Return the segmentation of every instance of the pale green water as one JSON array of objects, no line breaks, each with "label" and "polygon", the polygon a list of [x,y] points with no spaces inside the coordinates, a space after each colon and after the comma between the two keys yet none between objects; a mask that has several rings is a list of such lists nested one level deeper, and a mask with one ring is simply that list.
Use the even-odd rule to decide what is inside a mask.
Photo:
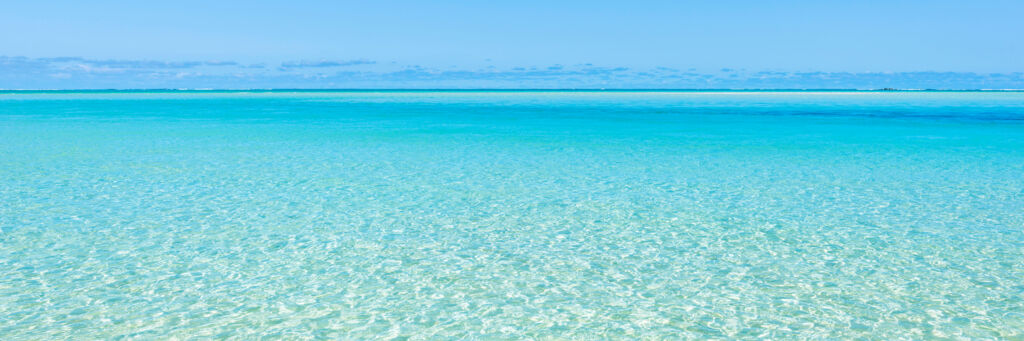
[{"label": "pale green water", "polygon": [[1024,93],[829,93],[471,92],[9,93],[0,93],[0,337],[4,340],[221,337],[474,339],[727,338],[1024,338]]}]

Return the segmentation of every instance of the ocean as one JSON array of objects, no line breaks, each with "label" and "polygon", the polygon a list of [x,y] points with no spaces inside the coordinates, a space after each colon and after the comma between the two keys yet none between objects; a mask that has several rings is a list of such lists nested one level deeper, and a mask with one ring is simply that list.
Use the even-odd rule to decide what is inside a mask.
[{"label": "ocean", "polygon": [[865,339],[1024,339],[1024,92],[710,91],[12,91],[0,92],[0,339],[226,338],[571,339],[772,338]]}]

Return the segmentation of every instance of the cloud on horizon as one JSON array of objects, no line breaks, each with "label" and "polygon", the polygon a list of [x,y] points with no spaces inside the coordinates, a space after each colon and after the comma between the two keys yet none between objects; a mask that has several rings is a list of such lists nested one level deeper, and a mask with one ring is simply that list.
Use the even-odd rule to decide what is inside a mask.
[{"label": "cloud on horizon", "polygon": [[[916,72],[811,72],[751,71],[726,68],[704,72],[676,67],[632,68],[620,66],[596,66],[589,64],[498,67],[490,66],[478,69],[440,68],[390,63],[384,66],[367,59],[281,62],[279,69],[267,68],[265,63],[244,65],[234,61],[102,60],[73,57],[34,58],[0,56],[0,89],[201,88],[249,89],[254,88],[618,88],[687,89],[874,89],[887,87],[909,89],[1024,89],[1024,73]],[[372,69],[346,67],[375,65]]]},{"label": "cloud on horizon", "polygon": [[314,68],[335,67],[376,64],[376,61],[361,59],[355,60],[332,61],[330,60],[310,61],[299,61],[283,62],[280,67],[286,69],[293,68]]},{"label": "cloud on horizon", "polygon": [[78,57],[64,57],[42,58],[33,59],[22,57],[0,57],[6,59],[20,60],[31,63],[46,63],[52,66],[66,66],[71,65],[86,66],[94,68],[129,69],[180,69],[193,68],[203,66],[235,66],[239,63],[232,61],[176,61],[170,62],[166,61],[146,60],[103,60],[89,59]]}]

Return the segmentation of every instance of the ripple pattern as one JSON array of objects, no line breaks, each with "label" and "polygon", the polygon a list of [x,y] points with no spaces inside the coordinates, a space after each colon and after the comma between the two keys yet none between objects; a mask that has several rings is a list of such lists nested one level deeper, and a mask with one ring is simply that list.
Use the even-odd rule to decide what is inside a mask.
[{"label": "ripple pattern", "polygon": [[[861,103],[834,93],[834,101],[798,94],[754,94],[723,100],[691,94],[575,94],[465,93],[457,94],[411,93],[187,94],[1,94],[0,99],[0,334],[3,339],[225,338],[344,339],[804,339],[1012,339],[1024,337],[1024,125],[1003,119],[1022,114],[1023,96],[1011,93],[993,100],[962,95],[873,95]],[[999,120],[935,118],[980,110],[980,100]],[[819,112],[823,115],[765,115],[765,106],[774,111]],[[708,101],[740,101],[727,110]],[[875,110],[879,115],[827,115]]]}]

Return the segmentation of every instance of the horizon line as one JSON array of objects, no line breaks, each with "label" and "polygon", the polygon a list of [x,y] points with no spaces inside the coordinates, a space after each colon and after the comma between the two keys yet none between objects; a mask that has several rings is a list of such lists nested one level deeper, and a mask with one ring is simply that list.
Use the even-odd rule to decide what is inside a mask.
[{"label": "horizon line", "polygon": [[633,91],[656,92],[724,92],[761,91],[795,92],[800,91],[836,92],[841,91],[866,92],[1022,92],[1024,88],[1018,89],[1013,88],[1001,89],[964,89],[942,88],[912,89],[886,88],[77,88],[55,89],[6,89],[0,88],[0,92],[96,92],[111,91],[134,92],[154,91],[177,92],[202,92],[206,91],[255,92],[290,91],[315,92],[346,91],[449,91],[453,92],[466,91],[533,91],[596,92]]}]

